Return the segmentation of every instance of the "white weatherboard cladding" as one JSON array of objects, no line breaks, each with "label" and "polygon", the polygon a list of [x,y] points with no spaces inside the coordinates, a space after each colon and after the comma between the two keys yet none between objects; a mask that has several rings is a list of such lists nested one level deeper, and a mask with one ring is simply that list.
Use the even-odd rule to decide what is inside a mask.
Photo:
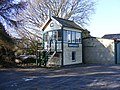
[{"label": "white weatherboard cladding", "polygon": [[45,29],[44,32],[51,31],[52,30],[56,30],[61,29],[61,24],[57,22],[59,21],[53,20],[52,20]]}]

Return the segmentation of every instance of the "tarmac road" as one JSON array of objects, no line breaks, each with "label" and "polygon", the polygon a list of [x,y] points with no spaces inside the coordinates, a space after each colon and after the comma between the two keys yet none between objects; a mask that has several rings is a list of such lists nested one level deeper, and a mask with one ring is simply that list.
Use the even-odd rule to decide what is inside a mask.
[{"label": "tarmac road", "polygon": [[70,66],[59,68],[50,69],[42,68],[34,68],[24,69],[16,68],[4,69],[0,69],[0,90],[120,90],[120,66],[118,65],[79,65],[75,66]]}]

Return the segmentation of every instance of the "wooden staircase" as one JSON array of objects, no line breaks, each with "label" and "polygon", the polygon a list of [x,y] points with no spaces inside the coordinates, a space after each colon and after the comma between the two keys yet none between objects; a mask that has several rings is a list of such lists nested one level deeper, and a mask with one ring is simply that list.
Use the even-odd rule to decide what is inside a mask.
[{"label": "wooden staircase", "polygon": [[[51,44],[49,48],[41,50],[40,49],[42,48],[39,49],[39,44],[37,44],[37,48],[38,54],[36,54],[37,58],[36,61],[37,65],[41,66],[42,67],[46,67],[53,66],[59,64],[57,63],[61,61],[60,60],[59,57],[54,56],[57,54],[57,45],[56,43],[54,51],[52,50],[51,52]],[[39,51],[40,50],[41,55],[40,53],[39,55]],[[55,58],[55,59],[54,60],[54,58]],[[56,60],[56,58],[57,58],[57,59]]]},{"label": "wooden staircase", "polygon": [[55,53],[48,55],[47,67],[48,66],[49,66],[53,64],[54,66],[54,62],[51,62],[51,61],[55,55],[56,53],[56,51],[53,52]]}]

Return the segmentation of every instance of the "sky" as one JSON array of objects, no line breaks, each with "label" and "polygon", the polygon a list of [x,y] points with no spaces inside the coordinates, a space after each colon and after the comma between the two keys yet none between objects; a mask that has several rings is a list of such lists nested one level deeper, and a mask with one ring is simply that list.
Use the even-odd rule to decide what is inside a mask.
[{"label": "sky", "polygon": [[90,32],[91,35],[95,37],[101,37],[106,34],[116,34],[120,33],[120,0],[98,0],[96,7],[96,10],[94,15],[93,13],[89,26],[87,28]]}]

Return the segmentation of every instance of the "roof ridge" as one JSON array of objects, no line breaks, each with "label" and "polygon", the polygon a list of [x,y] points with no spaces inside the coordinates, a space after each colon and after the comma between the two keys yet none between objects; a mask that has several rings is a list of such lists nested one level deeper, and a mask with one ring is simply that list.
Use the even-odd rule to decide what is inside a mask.
[{"label": "roof ridge", "polygon": [[52,16],[54,18],[58,18],[64,20],[71,21],[69,22],[74,22],[74,21],[66,19],[60,17]]},{"label": "roof ridge", "polygon": [[65,27],[73,28],[83,30],[83,28],[81,27],[76,23],[74,21],[61,18],[55,16],[51,16],[55,19],[61,24]]}]

